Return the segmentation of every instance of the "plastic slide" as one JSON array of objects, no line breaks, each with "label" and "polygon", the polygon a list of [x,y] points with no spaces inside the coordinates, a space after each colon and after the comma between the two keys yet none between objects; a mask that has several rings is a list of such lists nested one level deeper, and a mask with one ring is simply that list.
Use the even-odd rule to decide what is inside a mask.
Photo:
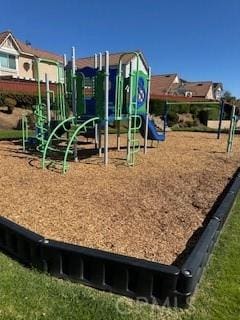
[{"label": "plastic slide", "polygon": [[[163,141],[165,140],[165,134],[163,133],[158,132],[156,128],[153,120],[149,119],[148,120],[148,140]],[[142,117],[142,125],[140,129],[140,132],[143,138],[144,138],[145,134],[146,118],[147,116],[145,115],[140,117]]]}]

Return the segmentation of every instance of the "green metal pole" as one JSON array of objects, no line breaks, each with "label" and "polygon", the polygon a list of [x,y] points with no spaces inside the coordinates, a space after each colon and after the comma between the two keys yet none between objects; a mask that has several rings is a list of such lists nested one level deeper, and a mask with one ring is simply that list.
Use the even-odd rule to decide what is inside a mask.
[{"label": "green metal pole", "polygon": [[107,165],[108,165],[108,134],[109,108],[109,53],[107,50],[105,53],[105,121],[104,140],[104,164]]},{"label": "green metal pole", "polygon": [[38,104],[40,105],[42,101],[41,100],[41,86],[40,77],[40,73],[39,69],[40,59],[36,59],[36,73],[37,77],[38,91]]},{"label": "green metal pole", "polygon": [[[77,96],[76,79],[76,66],[75,51],[75,47],[72,47],[72,105],[73,115],[75,119],[74,123],[76,124],[77,114]],[[74,161],[77,162],[78,162],[77,145],[76,140],[74,143]]]},{"label": "green metal pole", "polygon": [[227,147],[227,152],[230,153],[232,151],[234,135],[235,133],[235,124],[236,120],[235,113],[236,107],[233,105],[232,109],[231,120],[229,132]]},{"label": "green metal pole", "polygon": [[22,143],[23,151],[25,151],[25,124],[24,122],[25,118],[24,120],[25,116],[23,114],[22,116]]},{"label": "green metal pole", "polygon": [[220,108],[219,117],[219,122],[217,135],[217,139],[220,139],[221,132],[221,128],[222,122],[224,111],[224,106],[225,104],[223,98],[220,104],[219,103]]},{"label": "green metal pole", "polygon": [[148,74],[147,83],[148,83],[147,100],[146,113],[145,128],[144,145],[144,154],[148,153],[147,152],[148,136],[148,130],[149,114],[150,97],[151,83],[151,68],[150,66],[148,70]]}]

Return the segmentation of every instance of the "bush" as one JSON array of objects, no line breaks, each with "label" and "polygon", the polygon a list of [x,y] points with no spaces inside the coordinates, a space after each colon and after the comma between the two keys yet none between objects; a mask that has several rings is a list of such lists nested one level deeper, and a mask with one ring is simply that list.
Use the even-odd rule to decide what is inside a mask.
[{"label": "bush", "polygon": [[35,105],[37,102],[37,96],[34,96],[25,94],[9,92],[0,92],[0,106],[6,105],[5,100],[6,99],[12,99],[16,101],[16,103],[14,106],[21,108],[27,109],[31,110],[33,105]]},{"label": "bush", "polygon": [[168,126],[171,127],[179,122],[178,121],[179,118],[176,112],[170,111],[169,113],[168,111],[167,122]]},{"label": "bush", "polygon": [[209,108],[208,111],[208,120],[218,120],[219,118],[219,109],[215,107],[216,108]]},{"label": "bush", "polygon": [[165,110],[165,102],[160,100],[155,99],[151,99],[150,101],[150,105],[149,108],[150,114],[152,114],[158,116],[163,115]]},{"label": "bush", "polygon": [[207,109],[203,110],[201,110],[198,115],[198,116],[200,123],[205,124],[203,125],[207,126],[209,114],[209,110]]},{"label": "bush", "polygon": [[190,113],[190,105],[184,104],[175,105],[173,104],[174,105],[169,105],[168,108],[169,113],[171,111],[172,111],[179,114],[188,113]]},{"label": "bush", "polygon": [[15,106],[16,106],[17,102],[15,99],[8,97],[7,96],[4,100],[3,104],[6,106],[7,106],[8,110],[8,113],[11,114],[12,114],[13,111]]}]

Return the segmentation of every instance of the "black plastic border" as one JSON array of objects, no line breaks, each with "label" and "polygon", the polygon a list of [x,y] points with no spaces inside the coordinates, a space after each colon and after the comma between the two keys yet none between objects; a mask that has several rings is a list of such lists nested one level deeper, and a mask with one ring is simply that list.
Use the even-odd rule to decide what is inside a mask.
[{"label": "black plastic border", "polygon": [[237,196],[240,189],[240,174],[238,169],[230,183],[230,186],[219,206],[213,214],[203,233],[189,256],[186,260],[181,269],[178,285],[178,289],[186,296],[191,296],[194,292],[203,272],[206,265],[209,259],[214,246],[216,243],[221,230],[224,225],[233,206]]},{"label": "black plastic border", "polygon": [[157,303],[161,305],[172,306],[187,306],[194,291],[200,279],[219,234],[222,227],[233,205],[240,187],[240,173],[234,175],[229,188],[221,203],[213,215],[188,258],[180,269],[175,266],[162,264],[139,259],[75,245],[73,245],[44,238],[3,217],[0,217],[0,249],[4,252],[15,258],[24,264],[33,267],[57,277],[79,282],[98,289],[111,292],[129,297],[135,299],[140,299],[150,303]]}]

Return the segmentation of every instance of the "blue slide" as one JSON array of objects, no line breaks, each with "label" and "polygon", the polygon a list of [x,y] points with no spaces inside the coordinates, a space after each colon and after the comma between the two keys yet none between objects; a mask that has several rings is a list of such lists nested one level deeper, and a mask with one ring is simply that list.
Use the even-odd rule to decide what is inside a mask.
[{"label": "blue slide", "polygon": [[[165,133],[162,133],[158,132],[156,128],[153,120],[149,119],[148,120],[148,140],[163,141],[165,141]],[[141,116],[142,120],[142,125],[140,129],[140,132],[143,138],[144,138],[145,134],[146,118],[148,116],[144,115],[143,115]]]}]

